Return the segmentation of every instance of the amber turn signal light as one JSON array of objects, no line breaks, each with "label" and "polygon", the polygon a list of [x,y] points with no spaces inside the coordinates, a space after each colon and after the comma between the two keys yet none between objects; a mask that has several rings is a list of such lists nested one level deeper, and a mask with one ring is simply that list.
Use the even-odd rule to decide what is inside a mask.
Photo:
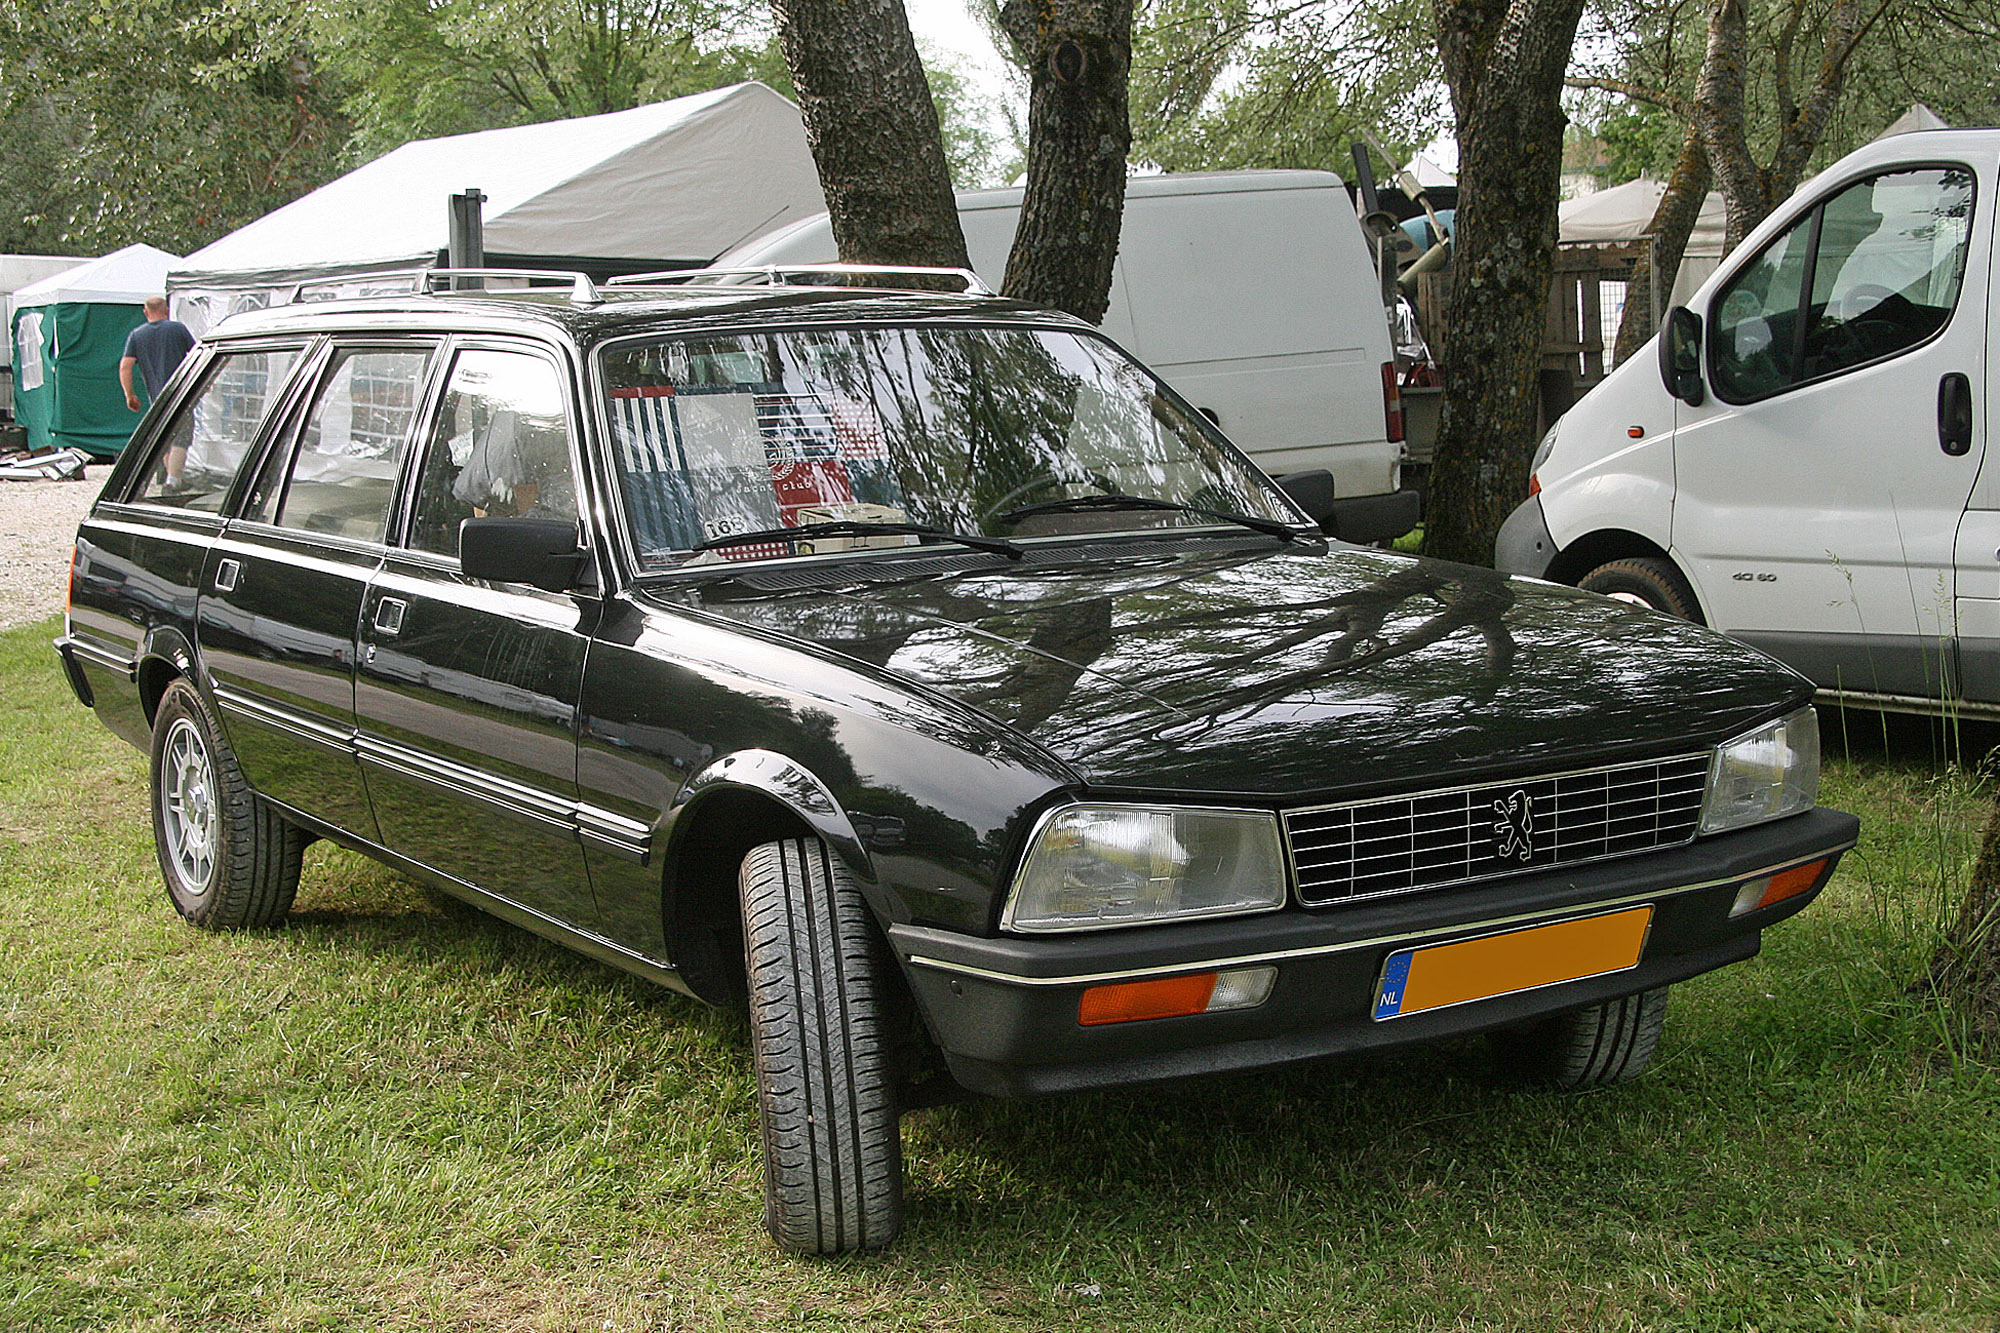
[{"label": "amber turn signal light", "polygon": [[1276,967],[1263,966],[1090,987],[1080,996],[1078,1018],[1080,1025],[1098,1025],[1199,1014],[1254,1007],[1269,998],[1275,979]]},{"label": "amber turn signal light", "polygon": [[1746,882],[1740,889],[1730,913],[1731,918],[1767,907],[1809,891],[1817,885],[1827,869],[1828,859],[1822,858]]}]

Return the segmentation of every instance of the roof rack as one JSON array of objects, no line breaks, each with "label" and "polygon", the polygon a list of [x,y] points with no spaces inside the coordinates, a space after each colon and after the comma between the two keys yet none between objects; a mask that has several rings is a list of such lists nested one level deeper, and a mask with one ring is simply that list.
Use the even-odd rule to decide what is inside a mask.
[{"label": "roof rack", "polygon": [[881,276],[955,279],[963,283],[967,295],[994,295],[993,291],[971,270],[962,268],[833,263],[829,264],[786,264],[688,269],[618,276],[607,280],[606,286],[680,286],[697,283],[724,284],[724,280],[738,280],[727,285],[751,285],[758,279],[766,286],[827,285],[823,283],[794,283],[791,278],[838,278],[852,276]]},{"label": "roof rack", "polygon": [[570,286],[570,300],[577,305],[600,305],[603,299],[589,276],[578,271],[501,268],[431,268],[418,272],[415,290],[421,294],[436,294],[440,289],[438,279],[452,279],[452,289],[458,290],[459,280],[500,278],[524,281],[531,285],[538,281],[548,284],[564,284]]}]

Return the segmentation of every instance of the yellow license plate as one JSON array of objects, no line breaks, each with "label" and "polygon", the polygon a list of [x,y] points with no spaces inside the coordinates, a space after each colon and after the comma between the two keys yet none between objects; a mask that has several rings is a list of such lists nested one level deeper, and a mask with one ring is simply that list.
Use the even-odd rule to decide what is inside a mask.
[{"label": "yellow license plate", "polygon": [[1430,947],[1399,951],[1388,958],[1373,1015],[1380,1020],[1630,969],[1638,963],[1649,928],[1653,906],[1647,906]]}]

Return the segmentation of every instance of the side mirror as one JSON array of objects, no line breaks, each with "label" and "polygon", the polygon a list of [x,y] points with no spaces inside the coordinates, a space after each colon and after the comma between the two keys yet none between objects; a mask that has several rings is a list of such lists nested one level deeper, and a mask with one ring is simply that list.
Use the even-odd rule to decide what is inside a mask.
[{"label": "side mirror", "polygon": [[563,520],[491,517],[466,519],[460,526],[459,554],[462,571],[469,577],[500,582],[522,583],[550,592],[564,592],[573,586],[585,560],[575,522]]},{"label": "side mirror", "polygon": [[1668,313],[1659,337],[1659,363],[1663,384],[1672,396],[1693,406],[1700,406],[1706,398],[1701,368],[1702,320],[1694,312],[1683,306],[1677,306]]},{"label": "side mirror", "polygon": [[1334,511],[1336,492],[1334,479],[1328,469],[1317,469],[1273,477],[1279,488],[1313,520],[1327,530]]}]

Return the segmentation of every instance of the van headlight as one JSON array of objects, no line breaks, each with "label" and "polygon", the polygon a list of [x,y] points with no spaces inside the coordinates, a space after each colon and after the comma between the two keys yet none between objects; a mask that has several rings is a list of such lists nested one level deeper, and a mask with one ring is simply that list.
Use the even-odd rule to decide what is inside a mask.
[{"label": "van headlight", "polygon": [[1816,712],[1810,705],[1779,720],[1738,737],[1716,748],[1711,761],[1699,832],[1709,834],[1750,826],[1811,808],[1816,801],[1820,772],[1819,738]]},{"label": "van headlight", "polygon": [[1001,919],[1002,928],[1023,933],[1099,929],[1148,922],[1219,916],[1276,909],[1286,902],[1287,876],[1276,816],[1262,812],[1125,805],[1073,805],[1046,815],[1030,846]]}]

